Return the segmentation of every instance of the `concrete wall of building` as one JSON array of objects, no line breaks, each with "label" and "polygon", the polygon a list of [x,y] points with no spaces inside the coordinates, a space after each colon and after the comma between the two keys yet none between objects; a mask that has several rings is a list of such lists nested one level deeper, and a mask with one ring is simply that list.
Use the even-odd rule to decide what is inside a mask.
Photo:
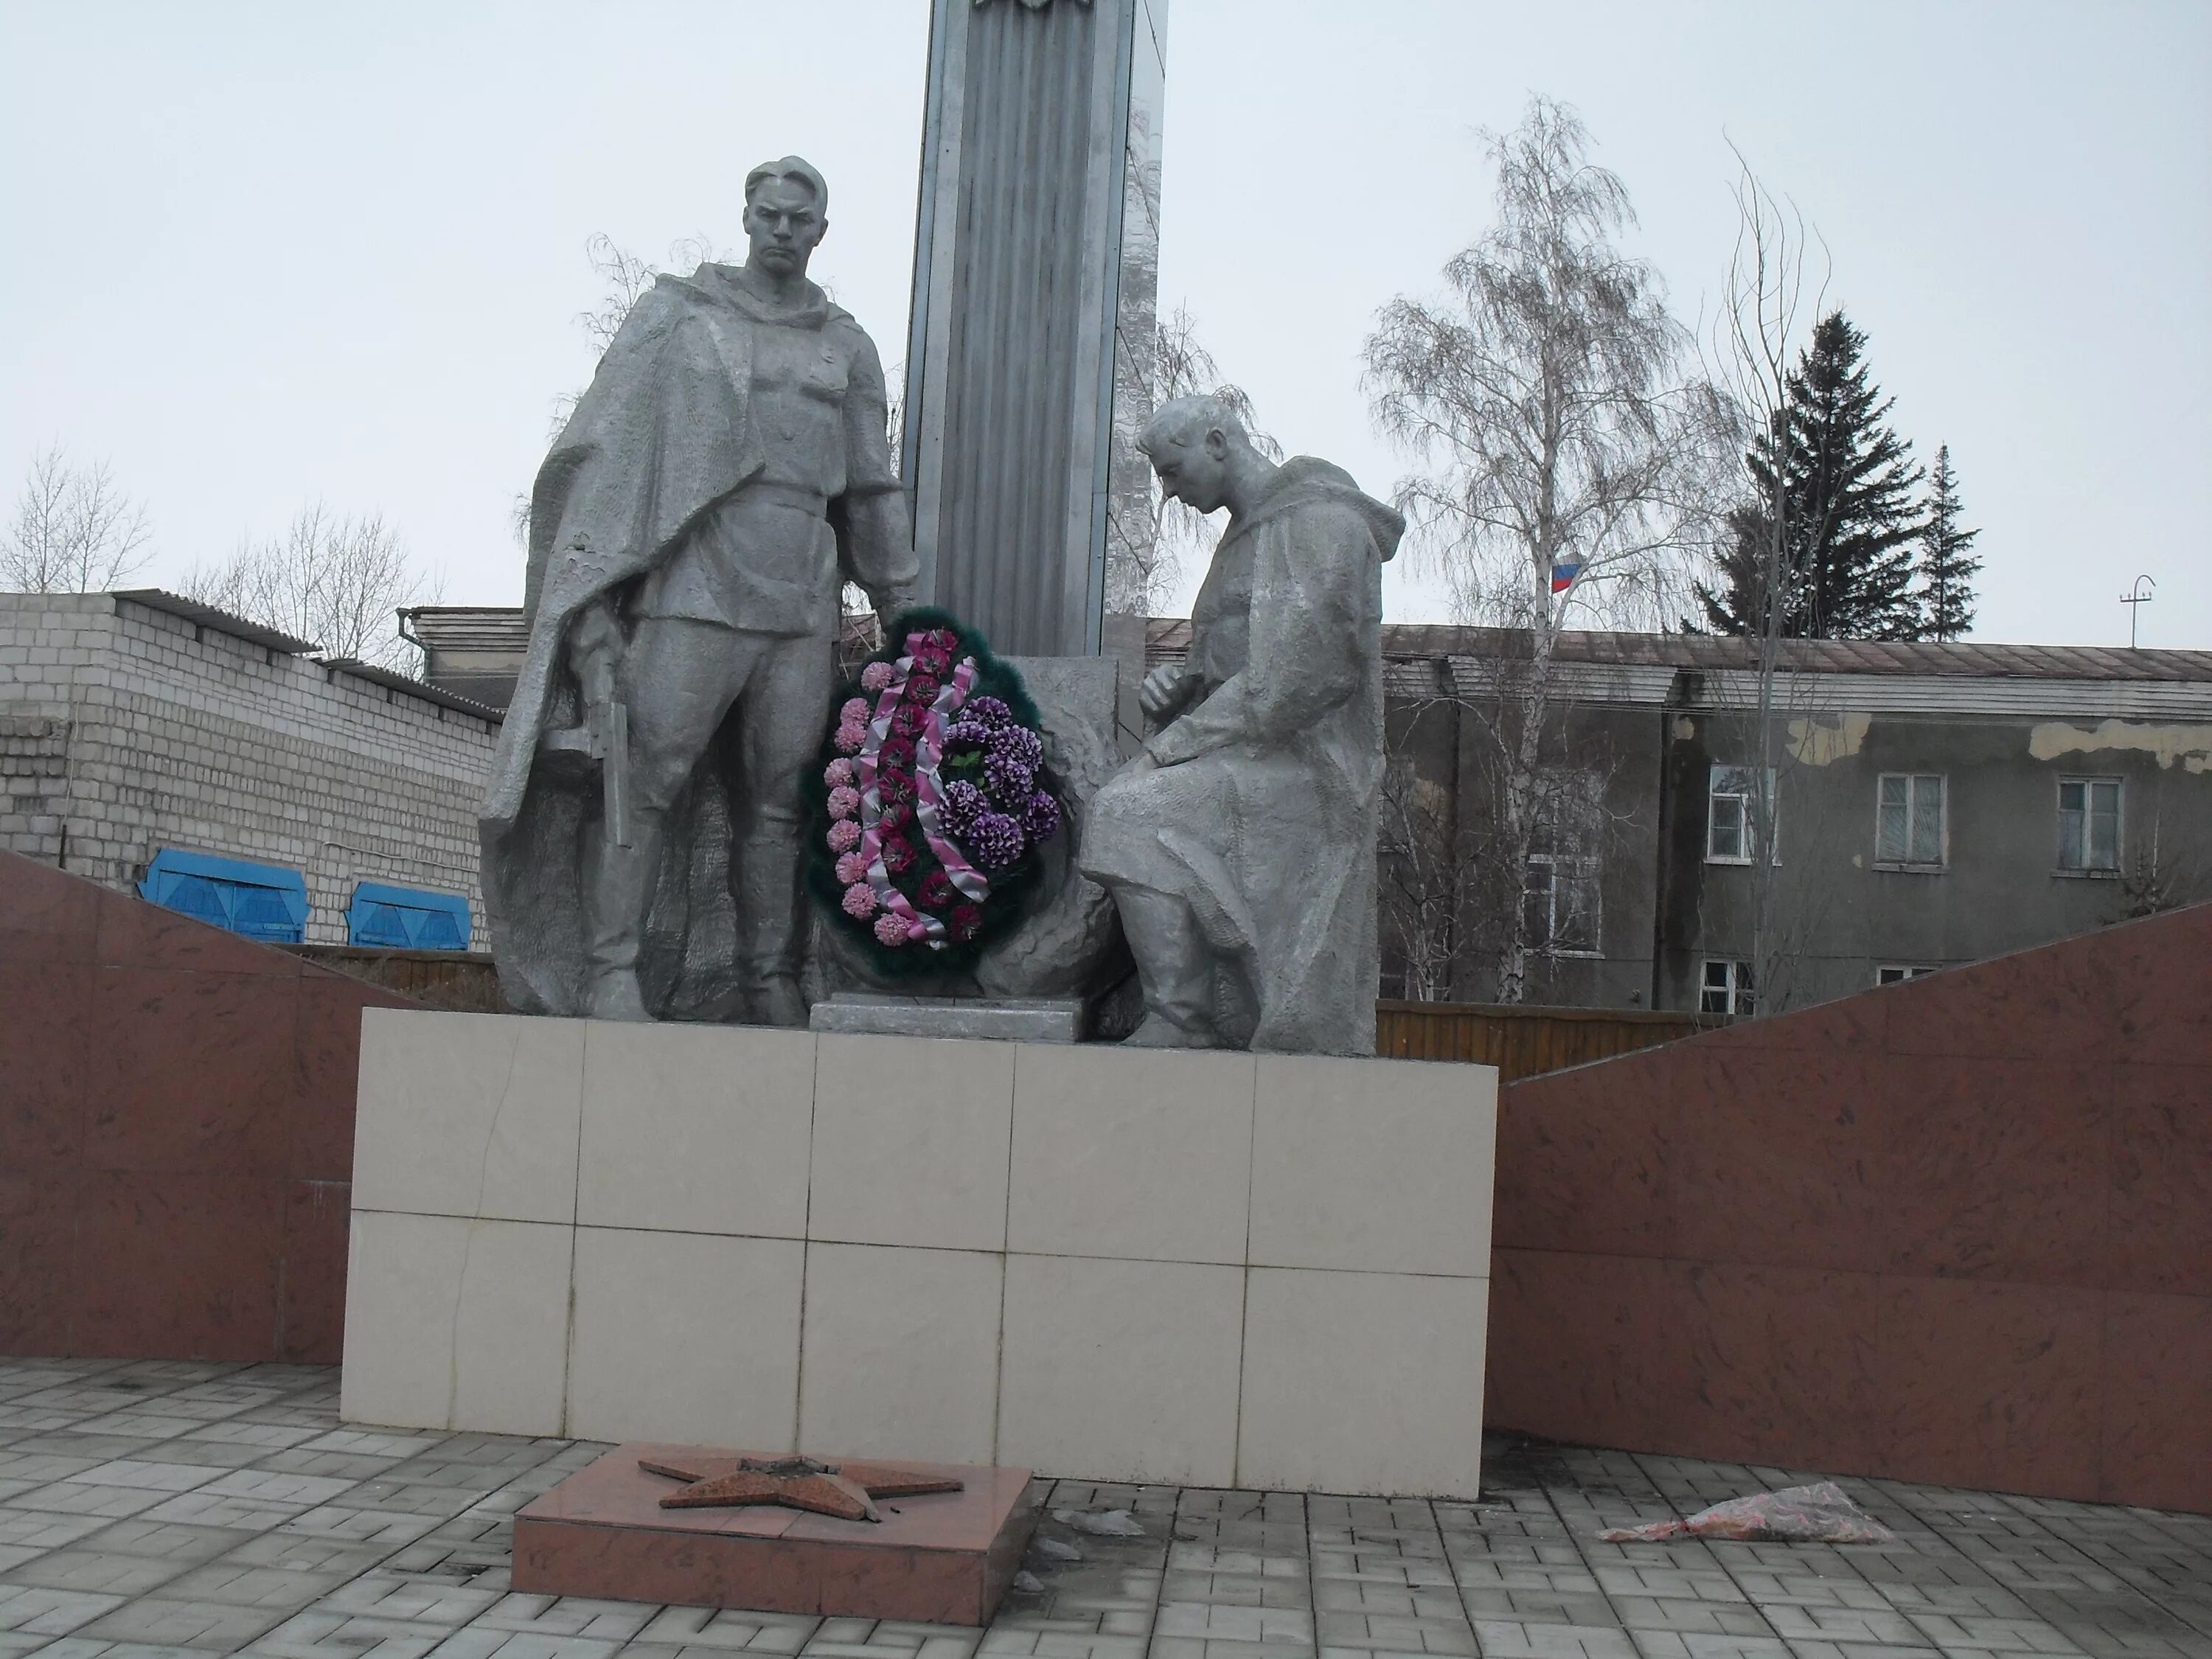
[{"label": "concrete wall of building", "polygon": [[312,903],[308,941],[342,944],[353,885],[363,878],[467,894],[480,949],[486,938],[478,879],[476,817],[498,726],[490,721],[110,595],[0,595],[0,847],[124,890],[134,884],[155,851],[168,845],[292,867],[305,874]]},{"label": "concrete wall of building", "polygon": [[[1785,719],[1776,781],[1780,863],[1773,873],[1774,937],[1784,957],[1780,982],[1767,988],[1771,1007],[1800,1006],[1873,988],[1880,967],[1948,967],[2089,932],[2142,913],[2148,896],[2137,881],[2157,859],[2163,907],[2212,897],[2212,723],[1896,712]],[[1709,767],[1748,762],[1758,751],[1755,720],[1742,712],[1677,712],[1666,720],[1666,816],[1660,830],[1660,1006],[1695,1009],[1707,957],[1751,958],[1755,871],[1706,859]],[[1887,773],[1943,776],[1946,859],[1936,869],[1881,867],[1875,858],[1879,779]],[[2062,778],[2121,780],[2120,870],[2090,874],[2058,869],[2058,789]]]},{"label": "concrete wall of building", "polygon": [[1501,1095],[1488,1395],[1491,1422],[1570,1442],[1723,1461],[2212,1513],[2212,906],[2201,906],[1512,1085]]},{"label": "concrete wall of building", "polygon": [[[1568,702],[1553,711],[1543,752],[1596,781],[1597,817],[1586,829],[1583,854],[1599,866],[1600,921],[1595,952],[1539,951],[1527,964],[1524,1001],[1540,1006],[1632,1008],[1648,1006],[1652,987],[1660,757],[1656,710]],[[1400,694],[1389,698],[1385,744],[1393,767],[1409,768],[1444,811],[1443,833],[1472,868],[1481,864],[1482,839],[1492,836],[1499,784],[1499,728],[1496,702],[1453,697],[1426,698]],[[1503,872],[1470,889],[1460,923],[1460,947],[1444,1000],[1485,1003],[1495,1000],[1498,920],[1518,895],[1497,889]],[[1392,868],[1386,854],[1382,882],[1383,995],[1407,995],[1405,930],[1413,922],[1407,901],[1391,895]]]},{"label": "concrete wall of building", "polygon": [[0,851],[0,1354],[333,1364],[339,1358],[361,1009],[410,1006],[409,1000],[6,851]]}]

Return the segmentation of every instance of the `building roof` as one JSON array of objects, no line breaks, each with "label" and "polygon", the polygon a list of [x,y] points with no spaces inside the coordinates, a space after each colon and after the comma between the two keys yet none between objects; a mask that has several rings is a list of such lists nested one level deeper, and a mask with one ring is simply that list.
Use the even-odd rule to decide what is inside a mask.
[{"label": "building roof", "polygon": [[[2023,678],[2090,681],[2212,683],[2212,651],[1994,644],[1792,640],[1783,641],[1781,665],[1784,672],[1932,678]],[[1698,671],[1749,671],[1757,668],[1757,641],[1730,636],[1572,630],[1560,634],[1555,658],[1564,663]],[[1383,652],[1387,659],[1499,658],[1527,654],[1528,637],[1523,629],[1430,624],[1385,624]],[[1190,623],[1182,618],[1153,618],[1147,621],[1147,661],[1175,659],[1188,652]]]},{"label": "building roof", "polygon": [[409,696],[498,725],[504,722],[504,710],[440,686],[356,659],[329,659],[322,664],[328,673],[342,672],[378,685],[388,692]]},{"label": "building roof", "polygon": [[156,588],[112,591],[111,597],[179,617],[204,629],[211,629],[282,654],[307,655],[319,652],[320,646],[250,621],[213,606]]},{"label": "building roof", "polygon": [[424,649],[444,652],[511,652],[518,659],[526,652],[529,631],[528,617],[520,607],[418,606],[402,609],[398,615]]}]

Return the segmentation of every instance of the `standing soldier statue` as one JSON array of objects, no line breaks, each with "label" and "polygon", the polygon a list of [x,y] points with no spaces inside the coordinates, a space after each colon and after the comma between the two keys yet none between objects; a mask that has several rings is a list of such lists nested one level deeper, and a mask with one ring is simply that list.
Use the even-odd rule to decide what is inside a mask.
[{"label": "standing soldier statue", "polygon": [[801,773],[816,752],[834,689],[842,581],[857,582],[887,623],[909,605],[917,570],[907,510],[887,451],[885,382],[874,344],[805,274],[826,228],[827,185],[808,162],[789,156],[755,168],[745,179],[746,263],[661,276],[631,311],[538,474],[532,496],[527,592],[531,641],[497,750],[481,823],[484,887],[503,988],[521,1010],[636,1020],[670,1012],[802,1026],[798,926]]}]

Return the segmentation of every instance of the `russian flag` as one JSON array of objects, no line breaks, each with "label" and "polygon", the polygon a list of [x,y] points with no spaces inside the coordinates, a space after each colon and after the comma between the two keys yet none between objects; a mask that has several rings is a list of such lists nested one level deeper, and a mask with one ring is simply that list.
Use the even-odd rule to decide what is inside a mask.
[{"label": "russian flag", "polygon": [[1555,595],[1567,591],[1580,574],[1583,566],[1579,562],[1554,563],[1551,568],[1550,591]]}]

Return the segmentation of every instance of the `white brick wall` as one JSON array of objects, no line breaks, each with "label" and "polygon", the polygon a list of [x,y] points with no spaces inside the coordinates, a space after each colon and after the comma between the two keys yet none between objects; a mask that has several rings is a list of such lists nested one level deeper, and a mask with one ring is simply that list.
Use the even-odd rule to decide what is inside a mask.
[{"label": "white brick wall", "polygon": [[122,889],[134,885],[154,852],[167,845],[289,866],[303,872],[309,889],[311,942],[343,943],[345,908],[359,879],[468,893],[480,950],[485,944],[475,823],[498,726],[482,719],[106,595],[0,595],[0,845]]}]

